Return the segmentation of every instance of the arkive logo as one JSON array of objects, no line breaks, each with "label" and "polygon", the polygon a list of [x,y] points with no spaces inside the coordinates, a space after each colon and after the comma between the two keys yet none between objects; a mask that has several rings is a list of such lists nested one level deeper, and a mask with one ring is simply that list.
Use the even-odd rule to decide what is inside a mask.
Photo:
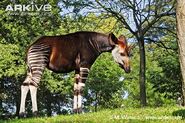
[{"label": "arkive logo", "polygon": [[50,12],[52,8],[53,7],[49,4],[36,4],[32,2],[30,3],[32,4],[14,4],[10,5],[12,4],[7,5],[5,11],[9,11],[16,12],[14,11],[27,12],[40,12],[41,11],[46,12]]}]

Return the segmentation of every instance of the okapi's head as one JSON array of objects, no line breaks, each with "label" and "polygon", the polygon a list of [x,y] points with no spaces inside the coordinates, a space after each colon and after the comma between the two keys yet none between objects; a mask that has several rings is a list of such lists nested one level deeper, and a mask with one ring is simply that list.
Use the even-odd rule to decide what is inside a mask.
[{"label": "okapi's head", "polygon": [[129,55],[131,47],[129,46],[128,45],[126,39],[124,35],[119,36],[119,38],[115,38],[117,37],[112,33],[110,35],[109,33],[109,38],[110,44],[114,46],[113,50],[112,51],[112,55],[114,59],[116,62],[117,63],[118,63],[120,67],[124,69],[126,73],[129,73],[130,71],[130,60]]}]

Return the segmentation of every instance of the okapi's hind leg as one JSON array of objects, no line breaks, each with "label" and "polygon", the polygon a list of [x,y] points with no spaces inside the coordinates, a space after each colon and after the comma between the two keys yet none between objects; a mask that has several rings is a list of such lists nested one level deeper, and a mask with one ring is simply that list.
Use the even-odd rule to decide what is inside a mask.
[{"label": "okapi's hind leg", "polygon": [[26,117],[25,108],[25,103],[28,91],[29,91],[29,86],[27,85],[22,85],[21,88],[21,101],[19,115],[21,117]]},{"label": "okapi's hind leg", "polygon": [[37,116],[38,114],[37,101],[37,87],[33,85],[30,85],[29,87],[30,91],[32,104],[32,108],[33,116]]},{"label": "okapi's hind leg", "polygon": [[24,118],[25,116],[26,118],[25,106],[26,98],[29,90],[30,90],[32,105],[32,111],[34,116],[37,116],[38,109],[37,106],[37,95],[36,97],[37,93],[37,88],[36,86],[23,84],[21,87],[21,102],[20,107],[19,116]]},{"label": "okapi's hind leg", "polygon": [[82,98],[83,90],[84,86],[85,88],[85,82],[87,78],[89,71],[89,69],[87,68],[80,68],[80,74],[76,74],[75,78],[76,80],[76,82],[74,84],[74,93],[73,112],[76,113],[82,113],[82,99],[83,97]]},{"label": "okapi's hind leg", "polygon": [[26,78],[25,80],[21,86],[21,101],[19,113],[19,117],[26,117],[25,106],[26,99],[29,89],[30,91],[31,98],[32,104],[32,111],[34,116],[36,116],[38,111],[37,104],[37,86],[38,86],[36,82],[39,82],[40,80],[40,76],[42,75],[38,76],[38,74],[36,79],[35,75],[34,77],[32,73],[28,73]]},{"label": "okapi's hind leg", "polygon": [[21,87],[21,102],[20,106],[19,117],[26,117],[25,108],[25,103],[27,94],[30,89],[31,100],[32,102],[32,108],[33,116],[36,116],[38,111],[37,104],[37,92],[38,84],[40,80],[42,73],[42,71],[40,71],[40,74],[36,73],[38,74],[34,74],[34,72],[32,73],[28,73],[26,78]]}]

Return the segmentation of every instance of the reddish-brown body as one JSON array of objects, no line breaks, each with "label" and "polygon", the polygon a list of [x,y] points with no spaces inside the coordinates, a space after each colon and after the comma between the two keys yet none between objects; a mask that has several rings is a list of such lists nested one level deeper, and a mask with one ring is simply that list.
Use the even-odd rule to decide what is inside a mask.
[{"label": "reddish-brown body", "polygon": [[[64,73],[69,72],[74,70],[77,72],[79,71],[80,67],[85,67],[90,68],[93,63],[99,54],[97,54],[93,48],[92,44],[89,43],[89,40],[91,40],[91,42],[96,41],[90,36],[88,36],[92,33],[88,33],[85,35],[81,35],[80,31],[79,34],[74,33],[74,34],[70,36],[66,35],[58,36],[46,36],[42,37],[39,39],[34,43],[31,45],[40,44],[44,44],[49,46],[50,48],[49,60],[46,67],[51,70],[58,73]],[[106,36],[106,35],[102,35],[102,36]],[[108,36],[107,36],[107,40],[108,40]]]}]

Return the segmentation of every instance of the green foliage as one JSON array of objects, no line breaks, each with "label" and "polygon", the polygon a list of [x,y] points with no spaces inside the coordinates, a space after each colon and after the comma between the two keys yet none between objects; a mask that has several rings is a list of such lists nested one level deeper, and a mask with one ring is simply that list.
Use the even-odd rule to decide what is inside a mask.
[{"label": "green foliage", "polygon": [[111,32],[115,32],[113,33],[119,35],[125,33],[123,34],[128,34],[128,31],[124,28],[120,28],[121,24],[117,22],[117,20],[113,17],[106,18],[105,15],[102,14],[98,15],[90,13],[91,14],[89,14],[85,16],[78,16],[74,18],[69,16],[67,16],[63,17],[60,27],[60,32],[67,33],[69,33],[79,31],[93,31],[105,33],[107,34]]},{"label": "green foliage", "polygon": [[19,47],[13,44],[7,44],[9,45],[1,44],[0,45],[0,50],[1,48],[0,55],[1,53],[0,58],[0,78],[5,76],[9,77],[13,76],[17,76],[25,73],[24,61],[19,55]]},{"label": "green foliage", "polygon": [[[19,98],[18,95],[19,95],[19,91],[18,86],[20,89],[20,81],[24,81],[21,79],[25,72],[25,66],[24,61],[19,55],[19,48],[17,45],[13,44],[0,44],[0,83],[0,112],[4,113],[10,111],[14,110],[13,107],[16,103]],[[6,104],[3,108],[3,103]]]},{"label": "green foliage", "polygon": [[181,77],[182,79],[180,72],[180,67],[178,59],[177,52],[171,52],[173,51],[167,52],[163,52],[163,50],[160,49],[156,50],[156,55],[154,59],[158,59],[158,66],[160,66],[162,70],[161,71],[157,71],[154,73],[148,73],[152,76],[149,78],[154,86],[153,87],[155,90],[155,92],[159,92],[163,94],[164,94],[164,96],[170,99],[172,99],[176,100],[179,98],[181,98],[182,91],[181,90],[182,85],[181,84]]},{"label": "green foliage", "polygon": [[[118,80],[124,75],[124,71],[120,68],[118,66],[113,60],[109,53],[104,53],[98,58],[91,69],[89,77],[87,84],[86,91],[86,97],[88,102],[87,103],[88,105],[94,103],[94,105],[99,106],[103,108],[111,108],[120,107],[113,102],[114,98],[113,98],[116,93],[118,93],[119,90],[122,89],[123,85],[123,81]],[[111,101],[112,99],[112,103]]]},{"label": "green foliage", "polygon": [[173,114],[173,116],[178,116],[182,117],[183,121],[185,118],[185,110],[184,109],[180,109],[180,110],[175,111],[171,114]]},{"label": "green foliage", "polygon": [[[179,68],[177,56],[174,51],[171,52],[172,54],[167,53],[162,51],[164,50],[156,47],[156,45],[152,44],[148,44],[147,46],[146,44],[146,49],[148,52],[146,53],[147,61],[146,68],[147,66],[146,75],[146,83],[147,93],[148,105],[151,106],[159,106],[174,105],[177,101],[177,100],[181,93],[181,83],[180,78],[178,73],[181,73],[177,70],[181,70]],[[126,106],[130,106],[133,107],[133,106],[137,107],[140,105],[139,102],[139,91],[138,82],[139,76],[138,78],[139,72],[139,56],[137,46],[133,51],[133,55],[131,58],[131,64],[132,70],[130,74],[126,75],[124,83],[125,90],[129,93],[128,99],[127,99],[122,103]],[[170,70],[171,71],[164,70],[165,68]],[[167,57],[171,58],[170,59],[169,61],[166,57]],[[163,81],[166,80],[168,77],[168,81]],[[161,64],[162,61],[165,64]],[[165,63],[168,62],[170,63]]]}]

